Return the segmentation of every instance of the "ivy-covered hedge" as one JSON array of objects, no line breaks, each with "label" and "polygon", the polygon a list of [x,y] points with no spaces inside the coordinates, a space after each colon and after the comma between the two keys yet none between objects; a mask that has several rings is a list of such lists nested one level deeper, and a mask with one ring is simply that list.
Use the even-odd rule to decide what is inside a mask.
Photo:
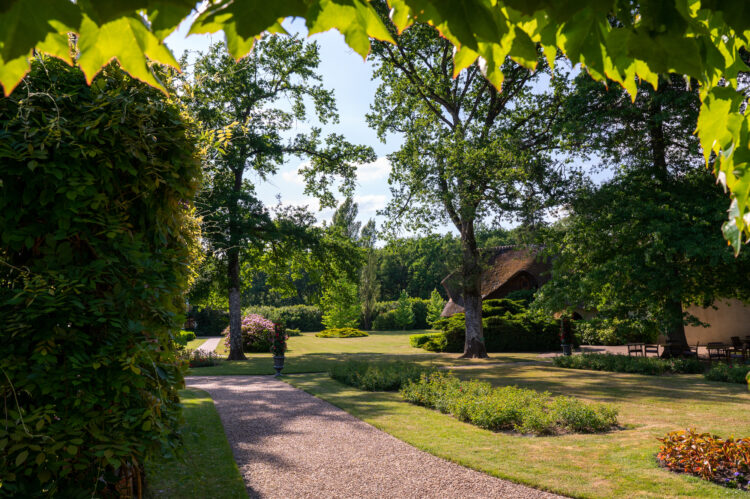
[{"label": "ivy-covered hedge", "polygon": [[[560,325],[559,321],[528,311],[523,302],[508,299],[486,300],[482,306],[483,318],[483,331],[487,352],[538,352],[556,350],[560,349]],[[443,337],[433,337],[422,344],[422,348],[432,351],[457,352],[463,351],[465,340],[465,315],[462,313],[438,320],[434,327],[443,331]]]},{"label": "ivy-covered hedge", "polygon": [[152,455],[171,456],[179,444],[180,409],[177,391],[183,384],[183,366],[176,358],[172,335],[178,333],[184,319],[183,291],[187,288],[191,263],[197,254],[198,227],[190,204],[201,172],[187,122],[162,93],[128,77],[112,64],[88,86],[81,72],[55,59],[36,60],[30,73],[9,98],[0,98],[0,314],[3,340],[0,344],[0,391],[3,399],[0,414],[0,495],[16,497],[117,497],[134,494],[142,463]]}]

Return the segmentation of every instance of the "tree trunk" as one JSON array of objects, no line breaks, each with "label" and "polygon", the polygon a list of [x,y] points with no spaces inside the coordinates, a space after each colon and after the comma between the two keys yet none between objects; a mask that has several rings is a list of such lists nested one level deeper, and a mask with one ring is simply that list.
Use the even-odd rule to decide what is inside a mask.
[{"label": "tree trunk", "polygon": [[465,314],[465,343],[464,352],[461,358],[488,358],[484,341],[482,322],[481,269],[479,255],[474,234],[473,220],[463,224],[461,234],[463,253],[462,269],[463,279],[463,295]]},{"label": "tree trunk", "polygon": [[689,350],[685,332],[682,305],[680,301],[670,301],[666,307],[666,314],[668,319],[667,340],[669,344],[680,348],[684,351]]},{"label": "tree trunk", "polygon": [[230,336],[230,349],[228,360],[246,360],[243,350],[241,324],[240,270],[239,253],[239,230],[237,218],[237,201],[242,185],[242,168],[234,171],[235,176],[234,191],[236,195],[229,205],[229,236],[230,246],[227,251],[228,265],[229,296]]}]

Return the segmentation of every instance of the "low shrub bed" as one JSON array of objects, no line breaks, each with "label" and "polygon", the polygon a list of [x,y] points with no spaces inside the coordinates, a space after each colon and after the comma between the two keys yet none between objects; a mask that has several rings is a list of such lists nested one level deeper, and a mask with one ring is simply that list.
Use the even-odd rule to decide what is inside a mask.
[{"label": "low shrub bed", "polygon": [[677,358],[669,359],[638,357],[623,355],[587,353],[589,354],[553,357],[554,366],[566,368],[641,374],[650,375],[660,375],[668,373],[675,374],[696,374],[704,372],[704,365],[698,360]]},{"label": "low shrub bed", "polygon": [[367,391],[394,391],[399,389],[408,381],[416,381],[424,374],[432,373],[436,369],[401,362],[385,363],[375,363],[360,361],[349,361],[332,367],[329,372],[331,378],[348,385]]},{"label": "low shrub bed", "polygon": [[440,371],[421,375],[417,381],[407,381],[401,389],[401,397],[412,403],[432,408],[451,415],[458,419],[492,431],[511,430],[524,434],[549,435],[570,432],[603,432],[617,427],[617,410],[607,404],[587,403],[571,397],[560,396],[554,397],[548,392],[543,392],[511,386],[493,388],[490,383],[477,381],[464,381]]},{"label": "low shrub bed", "polygon": [[362,337],[369,336],[368,333],[355,328],[329,328],[315,334],[316,337],[327,338],[341,338]]},{"label": "low shrub bed", "polygon": [[177,358],[191,368],[200,367],[209,367],[217,365],[219,360],[218,355],[213,352],[207,352],[199,350],[183,349],[177,351]]},{"label": "low shrub bed", "polygon": [[194,332],[190,331],[181,330],[175,337],[175,342],[179,345],[185,346],[190,341],[196,339],[196,336]]},{"label": "low shrub bed", "polygon": [[730,488],[750,490],[750,438],[736,439],[731,437],[725,440],[717,436],[706,433],[699,434],[693,429],[671,432],[663,438],[657,439],[662,442],[657,457],[659,463],[672,471],[691,474]]},{"label": "low shrub bed", "polygon": [[704,374],[706,379],[713,381],[718,381],[743,384],[747,383],[747,378],[750,374],[750,365],[729,366],[729,365],[723,363],[719,363],[714,365]]}]

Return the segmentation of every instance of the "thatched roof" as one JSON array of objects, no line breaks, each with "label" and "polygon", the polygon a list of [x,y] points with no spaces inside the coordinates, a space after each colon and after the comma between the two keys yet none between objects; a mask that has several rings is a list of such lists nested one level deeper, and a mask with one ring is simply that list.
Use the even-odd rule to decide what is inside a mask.
[{"label": "thatched roof", "polygon": [[[482,274],[481,292],[483,299],[502,298],[510,292],[519,289],[535,289],[548,281],[551,268],[549,261],[540,257],[538,248],[523,248],[512,246],[502,246],[488,249],[482,251],[482,257],[485,261],[485,269]],[[450,298],[441,315],[445,317],[464,311],[460,271],[455,271],[446,277],[441,283]]]}]

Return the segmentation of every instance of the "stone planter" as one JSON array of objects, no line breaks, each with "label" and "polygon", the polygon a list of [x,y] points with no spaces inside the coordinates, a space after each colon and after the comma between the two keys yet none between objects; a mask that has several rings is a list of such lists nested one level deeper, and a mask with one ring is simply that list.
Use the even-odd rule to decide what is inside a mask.
[{"label": "stone planter", "polygon": [[568,343],[561,343],[563,355],[568,356],[572,355],[572,344]]},{"label": "stone planter", "polygon": [[285,356],[281,355],[283,356],[273,356],[274,364],[274,368],[276,371],[275,377],[279,377],[281,376],[281,372],[284,366],[284,364]]}]

